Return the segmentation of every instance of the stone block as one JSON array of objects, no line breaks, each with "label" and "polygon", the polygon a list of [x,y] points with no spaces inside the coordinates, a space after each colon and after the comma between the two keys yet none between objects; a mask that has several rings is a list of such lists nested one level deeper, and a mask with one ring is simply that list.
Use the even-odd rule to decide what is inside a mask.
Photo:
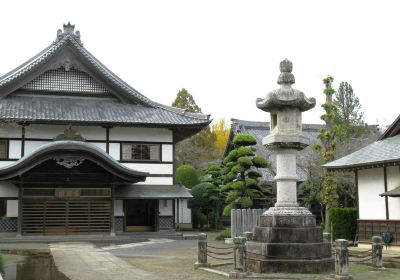
[{"label": "stone block", "polygon": [[281,227],[255,227],[254,231],[253,240],[256,241],[266,243],[315,243],[323,241],[323,229],[320,227],[299,227],[295,228]]},{"label": "stone block", "polygon": [[248,242],[246,247],[247,253],[249,257],[272,259],[270,258],[279,259],[320,259],[327,258],[331,257],[331,244],[327,242],[315,243],[270,243]]},{"label": "stone block", "polygon": [[248,259],[248,266],[250,271],[258,273],[313,273],[329,273],[334,272],[334,262],[333,258],[324,258],[326,259],[310,260],[301,260],[279,259],[274,259],[256,260]]},{"label": "stone block", "polygon": [[290,228],[297,227],[315,227],[316,225],[316,220],[315,216],[311,215],[270,215],[272,216],[261,215],[260,218],[260,226],[263,227],[292,227]]}]

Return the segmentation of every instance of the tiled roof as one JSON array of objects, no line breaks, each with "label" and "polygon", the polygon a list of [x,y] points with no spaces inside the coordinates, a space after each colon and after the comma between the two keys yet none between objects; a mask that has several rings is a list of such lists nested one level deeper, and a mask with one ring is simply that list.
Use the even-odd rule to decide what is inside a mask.
[{"label": "tiled roof", "polygon": [[389,163],[400,162],[400,134],[392,137],[377,141],[357,151],[346,156],[331,162],[322,166],[328,169],[350,169],[368,167],[376,166],[376,165]]},{"label": "tiled roof", "polygon": [[183,126],[203,125],[209,121],[203,115],[199,115],[183,113],[177,113],[169,110],[165,110],[158,108],[129,104],[124,104],[116,100],[106,99],[59,98],[40,96],[28,96],[10,96],[0,100],[0,119],[18,121],[54,121],[96,123],[129,124],[143,124]]},{"label": "tiled roof", "polygon": [[[64,26],[64,33],[60,29],[57,35],[57,39],[48,47],[28,61],[0,78],[0,118],[6,121],[11,120],[44,121],[63,121],[98,122],[132,124],[163,124],[189,126],[194,127],[198,130],[209,124],[209,115],[184,112],[185,110],[160,104],[149,99],[127,84],[105,66],[83,47],[78,30],[74,34],[74,26],[69,24]],[[84,69],[89,69],[96,79],[103,82],[110,88],[112,93],[121,103],[93,98],[81,99],[75,99],[68,93],[62,98],[51,92],[42,93],[48,97],[40,96],[40,92],[31,92],[31,97],[18,95],[18,90],[44,72],[59,67],[74,68],[76,63]],[[195,131],[190,131],[185,136],[192,135]],[[65,50],[66,54],[60,54]]]},{"label": "tiled roof", "polygon": [[[261,168],[262,176],[262,180],[268,183],[273,182],[276,171],[276,156],[273,154],[262,145],[262,139],[270,133],[270,127],[269,122],[262,122],[250,121],[235,119],[231,119],[231,133],[228,145],[225,154],[226,154],[233,148],[232,143],[234,136],[240,133],[246,133],[255,137],[257,141],[256,147],[256,154],[267,158],[270,165],[268,168]],[[299,178],[299,181],[303,181],[307,180],[308,176],[307,170],[312,161],[312,154],[311,147],[308,147],[297,154],[297,174]],[[323,125],[317,124],[303,124],[303,133],[310,138],[311,143],[317,142],[317,130],[323,127]]]}]

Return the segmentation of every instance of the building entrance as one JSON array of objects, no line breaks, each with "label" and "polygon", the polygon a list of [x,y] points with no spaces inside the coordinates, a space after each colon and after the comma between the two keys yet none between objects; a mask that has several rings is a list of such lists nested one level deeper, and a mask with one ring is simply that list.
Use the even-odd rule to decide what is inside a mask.
[{"label": "building entrance", "polygon": [[158,205],[157,200],[124,200],[125,225],[125,231],[143,231],[141,232],[155,231],[156,219],[156,213],[158,212],[157,205]]}]

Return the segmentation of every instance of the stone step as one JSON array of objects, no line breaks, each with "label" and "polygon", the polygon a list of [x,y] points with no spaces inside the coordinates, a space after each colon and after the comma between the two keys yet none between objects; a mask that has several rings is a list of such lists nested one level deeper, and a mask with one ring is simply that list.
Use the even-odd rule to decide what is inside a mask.
[{"label": "stone step", "polygon": [[262,243],[250,241],[251,242],[247,242],[246,249],[248,255],[258,258],[265,258],[288,259],[311,259],[324,258],[331,257],[331,245],[329,242],[309,243]]},{"label": "stone step", "polygon": [[333,258],[327,258],[315,260],[310,260],[302,259],[304,260],[294,259],[274,259],[256,260],[249,258],[248,261],[248,265],[249,271],[260,273],[313,273],[311,274],[320,273],[325,273],[334,272],[335,267]]},{"label": "stone step", "polygon": [[296,227],[292,228],[286,227],[255,227],[253,240],[255,241],[267,243],[281,243],[285,242],[290,243],[312,243],[323,242],[323,229],[320,227]]}]

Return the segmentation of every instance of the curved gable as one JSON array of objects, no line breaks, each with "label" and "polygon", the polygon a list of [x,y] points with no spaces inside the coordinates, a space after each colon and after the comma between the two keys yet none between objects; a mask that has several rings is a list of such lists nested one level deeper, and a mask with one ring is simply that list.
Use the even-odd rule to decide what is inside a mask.
[{"label": "curved gable", "polygon": [[0,180],[7,180],[22,176],[34,168],[50,160],[54,161],[54,165],[59,165],[71,170],[80,166],[85,160],[89,160],[111,174],[115,177],[115,181],[133,183],[144,181],[148,173],[136,171],[128,168],[118,162],[109,155],[97,147],[88,143],[76,141],[56,141],[42,146],[30,154],[24,157],[12,164],[4,168],[0,169]]}]

